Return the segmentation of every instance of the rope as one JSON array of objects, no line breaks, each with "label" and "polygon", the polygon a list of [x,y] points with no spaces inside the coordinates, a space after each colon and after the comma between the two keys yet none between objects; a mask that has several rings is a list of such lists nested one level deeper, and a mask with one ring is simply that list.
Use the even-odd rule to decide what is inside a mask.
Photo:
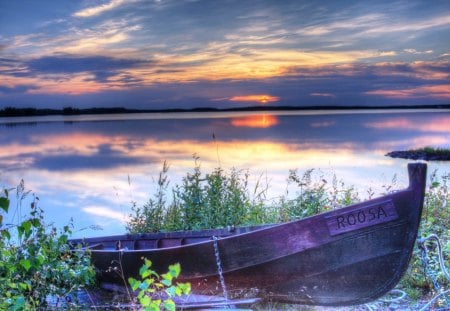
[{"label": "rope", "polygon": [[[444,290],[438,282],[437,277],[438,272],[433,270],[428,261],[429,251],[425,243],[432,240],[436,242],[438,250],[438,256],[440,268],[444,277],[450,282],[450,274],[445,266],[445,262],[443,252],[442,244],[438,236],[434,234],[432,234],[425,238],[418,238],[417,242],[420,250],[421,250],[421,259],[425,269],[426,275],[430,278],[432,282],[434,287],[438,293],[434,297],[417,311],[426,311],[430,310],[431,306],[440,298],[442,298],[446,301],[447,307],[445,310],[450,310],[450,303],[446,295],[450,294],[450,290]],[[395,293],[398,294],[398,297],[390,298],[386,298],[380,299],[372,303],[367,304],[363,305],[370,311],[374,311],[379,309],[379,305],[383,303],[394,303],[406,298],[407,294],[401,290],[395,289],[390,292],[391,294]]]},{"label": "rope", "polygon": [[440,268],[445,278],[450,282],[450,275],[445,266],[442,245],[438,235],[432,234],[425,238],[418,238],[418,245],[422,252],[422,257],[421,255],[422,262],[425,268],[425,272],[432,281],[435,288],[439,293],[428,302],[425,306],[420,309],[420,311],[424,311],[428,309],[436,300],[442,296],[443,296],[449,309],[450,307],[450,302],[446,296],[450,291],[450,290],[443,290],[440,285],[437,279],[437,273],[433,271],[429,264],[427,259],[428,253],[428,249],[425,243],[429,240],[433,240],[437,243],[438,251],[438,255]]},{"label": "rope", "polygon": [[389,292],[389,294],[398,295],[398,296],[390,298],[384,297],[383,299],[379,299],[376,301],[372,303],[368,303],[364,305],[369,311],[379,310],[380,308],[380,304],[389,304],[401,301],[407,297],[407,293],[401,290],[397,289],[394,289]]},{"label": "rope", "polygon": [[216,261],[220,281],[223,292],[224,298],[225,298],[225,302],[228,306],[228,295],[224,278],[223,276],[223,272],[222,267],[220,256],[218,245],[218,239],[215,235],[211,238],[213,239],[213,243]]}]

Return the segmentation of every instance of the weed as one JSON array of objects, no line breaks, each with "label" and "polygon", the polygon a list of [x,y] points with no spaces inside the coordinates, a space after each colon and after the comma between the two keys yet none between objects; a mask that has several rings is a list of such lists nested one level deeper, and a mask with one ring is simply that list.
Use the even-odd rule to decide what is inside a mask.
[{"label": "weed", "polygon": [[152,262],[144,257],[144,263],[140,269],[139,272],[141,280],[130,277],[128,281],[133,291],[138,291],[137,299],[142,307],[144,311],[159,311],[162,307],[164,310],[175,311],[176,308],[175,303],[172,298],[178,296],[187,295],[191,292],[191,287],[189,283],[174,283],[174,280],[179,276],[181,269],[179,264],[170,265],[167,273],[160,275],[151,269]]}]

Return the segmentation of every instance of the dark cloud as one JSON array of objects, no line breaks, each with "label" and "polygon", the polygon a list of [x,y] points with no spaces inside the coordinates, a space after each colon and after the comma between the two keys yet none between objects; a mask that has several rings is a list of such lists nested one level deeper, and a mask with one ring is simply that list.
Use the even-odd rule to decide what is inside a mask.
[{"label": "dark cloud", "polygon": [[66,55],[62,56],[47,56],[25,62],[31,75],[40,74],[72,74],[84,72],[91,72],[95,77],[94,81],[101,82],[105,82],[110,77],[115,75],[119,72],[117,71],[135,68],[140,66],[153,64],[152,62],[138,59],[132,59],[116,58],[104,56],[79,56]]},{"label": "dark cloud", "polygon": [[150,63],[147,61],[132,59],[122,59],[103,56],[91,56],[87,57],[75,56],[48,56],[35,59],[27,62],[29,70],[39,73],[76,73],[90,71],[90,72],[103,71],[113,71],[131,68],[139,66],[145,63]]},{"label": "dark cloud", "polygon": [[22,85],[11,87],[1,86],[0,84],[0,94],[20,94],[25,93],[30,90],[37,89],[37,87],[32,85]]}]

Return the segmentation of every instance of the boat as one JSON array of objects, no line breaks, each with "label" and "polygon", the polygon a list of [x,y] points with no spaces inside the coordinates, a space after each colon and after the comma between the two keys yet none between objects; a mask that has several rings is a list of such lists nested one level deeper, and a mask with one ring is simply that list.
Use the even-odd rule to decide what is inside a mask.
[{"label": "boat", "polygon": [[132,234],[71,240],[72,245],[82,243],[84,248],[90,250],[92,263],[96,268],[99,281],[103,284],[123,285],[129,277],[139,278],[139,269],[143,263],[142,257],[151,260],[153,269],[161,273],[167,271],[168,264],[181,263],[181,272],[178,282],[190,282],[194,295],[224,296],[228,299],[244,299],[252,297],[271,301],[310,305],[335,306],[354,305],[373,301],[394,288],[408,267],[418,231],[423,203],[426,179],[426,163],[408,163],[409,186],[405,189],[360,203],[337,209],[310,217],[281,224],[194,231]]}]

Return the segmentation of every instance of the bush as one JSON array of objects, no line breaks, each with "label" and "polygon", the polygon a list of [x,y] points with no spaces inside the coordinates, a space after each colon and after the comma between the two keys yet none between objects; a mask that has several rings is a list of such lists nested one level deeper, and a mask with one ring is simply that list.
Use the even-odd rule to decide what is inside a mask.
[{"label": "bush", "polygon": [[[90,263],[90,257],[84,252],[72,252],[67,242],[72,232],[72,223],[59,230],[51,225],[47,225],[44,221],[44,211],[37,205],[39,199],[35,196],[26,217],[19,220],[17,225],[3,225],[3,215],[0,215],[0,230],[1,234],[0,247],[0,301],[0,310],[15,310],[44,308],[48,305],[47,298],[52,297],[57,299],[57,305],[61,298],[69,294],[93,283],[95,273]],[[0,197],[0,212],[9,213],[9,191],[4,190]],[[21,202],[29,192],[26,192],[23,180],[17,188],[17,197]],[[20,203],[18,215],[22,213]]]}]

